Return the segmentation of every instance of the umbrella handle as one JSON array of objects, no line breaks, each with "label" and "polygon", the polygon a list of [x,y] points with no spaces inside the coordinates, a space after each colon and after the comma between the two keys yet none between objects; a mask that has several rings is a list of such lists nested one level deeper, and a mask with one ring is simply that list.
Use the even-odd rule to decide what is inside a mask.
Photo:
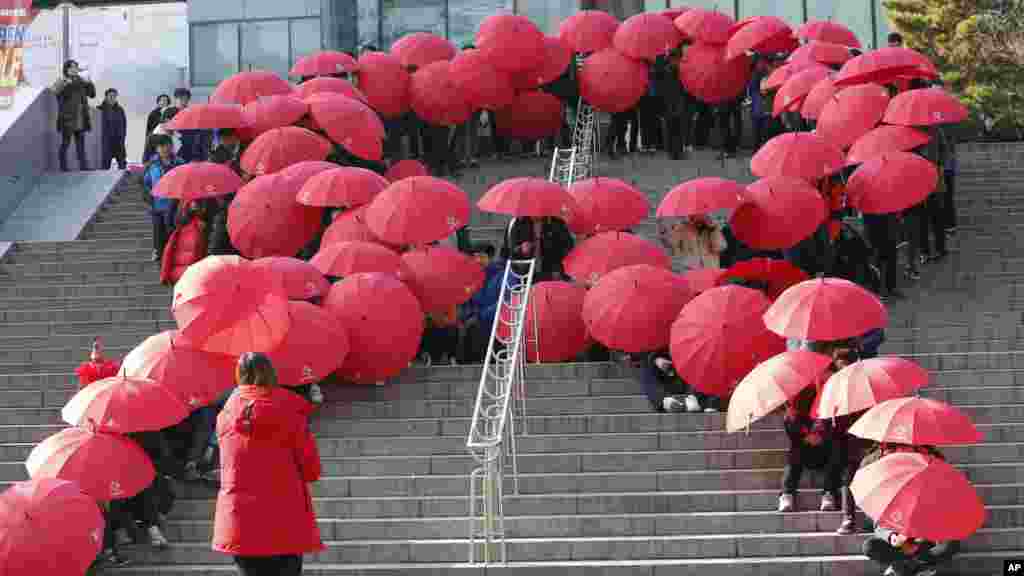
[{"label": "umbrella handle", "polygon": [[752,418],[753,414],[749,413],[748,415],[746,427],[746,435],[749,436],[750,434],[750,430],[752,423]]}]

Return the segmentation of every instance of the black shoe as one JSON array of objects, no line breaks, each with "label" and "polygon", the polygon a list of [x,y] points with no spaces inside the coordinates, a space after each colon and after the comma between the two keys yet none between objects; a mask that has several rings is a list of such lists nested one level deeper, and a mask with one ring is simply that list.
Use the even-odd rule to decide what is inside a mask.
[{"label": "black shoe", "polygon": [[947,250],[937,252],[934,256],[930,256],[930,261],[935,262],[941,261],[949,255]]},{"label": "black shoe", "polygon": [[884,298],[895,300],[905,300],[906,296],[903,292],[898,289],[890,289]]}]

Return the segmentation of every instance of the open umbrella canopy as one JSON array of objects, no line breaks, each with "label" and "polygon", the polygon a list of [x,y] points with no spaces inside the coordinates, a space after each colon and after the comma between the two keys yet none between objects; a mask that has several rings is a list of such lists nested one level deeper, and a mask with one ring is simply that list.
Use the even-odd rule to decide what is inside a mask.
[{"label": "open umbrella canopy", "polygon": [[761,315],[772,303],[759,291],[738,286],[724,286],[710,289],[699,295],[683,307],[671,328],[671,352],[674,366],[684,381],[691,383],[700,391],[718,397],[728,397],[740,380],[762,361],[785,351],[785,341],[766,329]]},{"label": "open umbrella canopy", "polygon": [[858,337],[876,328],[884,328],[888,321],[887,310],[877,296],[852,282],[837,278],[820,278],[805,281],[786,290],[765,313],[765,324],[771,331],[788,338],[816,341],[831,341]]},{"label": "open umbrella canopy", "polygon": [[446,39],[434,34],[422,32],[414,32],[403,36],[393,43],[390,53],[398,58],[402,66],[408,69],[413,67],[422,68],[434,62],[451,60],[455,56],[457,51],[454,45]]},{"label": "open umbrella canopy", "polygon": [[395,275],[398,271],[401,263],[399,254],[388,248],[376,243],[350,241],[324,244],[309,262],[326,276],[345,277],[353,274],[377,272]]},{"label": "open umbrella canopy", "polygon": [[613,45],[616,50],[634,59],[652,61],[676,48],[682,41],[682,35],[670,20],[658,13],[644,12],[627,18],[616,30],[613,40]]},{"label": "open umbrella canopy", "polygon": [[257,176],[275,173],[292,164],[304,161],[324,161],[331,152],[331,145],[328,140],[307,129],[293,126],[287,126],[270,130],[261,134],[246,148],[241,158],[241,167],[248,174]]},{"label": "open umbrella canopy", "polygon": [[834,74],[830,74],[816,83],[804,99],[800,107],[800,113],[803,118],[811,120],[817,120],[825,106],[833,99],[838,90],[835,86],[834,81]]},{"label": "open umbrella canopy", "polygon": [[361,384],[369,384],[397,375],[408,366],[417,354],[424,327],[424,317],[421,306],[413,293],[400,281],[391,274],[354,274],[333,285],[323,306],[347,328],[349,339],[349,352],[338,374],[348,381]]},{"label": "open umbrella canopy", "polygon": [[330,139],[339,144],[349,152],[359,158],[374,161],[381,160],[383,153],[383,142],[385,137],[384,126],[377,114],[368,106],[354,99],[339,94],[321,93],[308,98],[311,116],[325,131]]},{"label": "open umbrella canopy", "polygon": [[282,284],[289,300],[306,301],[325,296],[331,285],[320,271],[308,262],[297,258],[275,256],[262,258],[252,261],[252,266],[263,269],[277,277]]},{"label": "open umbrella canopy", "polygon": [[822,110],[815,129],[816,133],[837,147],[847,149],[858,139],[875,128],[882,119],[890,100],[888,92],[885,88],[876,84],[869,83],[849,87],[836,93]]},{"label": "open umbrella canopy", "polygon": [[365,104],[369,103],[367,96],[360,90],[347,80],[339,78],[327,77],[318,77],[303,83],[296,88],[296,95],[304,101],[308,101],[313,96],[320,94],[335,94],[347,97],[361,102]]},{"label": "open umbrella canopy", "polygon": [[776,176],[801,179],[814,184],[821,179],[837,172],[844,167],[844,158],[841,150],[817,134],[806,132],[794,132],[780,135],[773,138],[760,148],[751,159],[751,170],[754,175],[763,178]]},{"label": "open umbrella canopy", "polygon": [[264,96],[270,96],[280,94],[292,94],[294,89],[288,82],[271,72],[265,71],[247,71],[235,74],[222,81],[216,88],[209,98],[210,104],[236,104],[244,106]]},{"label": "open umbrella canopy", "polygon": [[790,111],[795,107],[801,106],[811,91],[818,83],[832,74],[830,68],[817,64],[810,64],[794,73],[781,85],[774,99],[772,112],[775,117],[786,111]]},{"label": "open umbrella canopy", "polygon": [[[583,303],[587,290],[579,284],[557,281],[545,281],[533,285],[527,305],[522,344],[525,348],[528,362],[566,362],[574,359],[587,349],[589,338],[582,316]],[[503,323],[498,326],[504,333],[502,338],[509,338],[507,325]]]},{"label": "open umbrella canopy", "polygon": [[770,414],[816,381],[831,363],[831,357],[804,350],[794,350],[781,353],[760,363],[739,382],[730,398],[726,422],[727,432],[734,432],[748,428],[754,422]]},{"label": "open umbrella canopy", "polygon": [[486,17],[481,23],[475,39],[476,46],[496,69],[508,72],[516,72],[537,69],[541,66],[546,56],[545,38],[543,33],[528,17],[517,14],[497,14]]},{"label": "open umbrella canopy", "polygon": [[290,326],[285,337],[268,355],[271,359],[277,374],[279,383],[284,386],[300,386],[312,384],[322,380],[342,366],[348,352],[348,336],[345,325],[332,316],[328,310],[310,303],[293,301],[288,303],[288,312],[290,319]]},{"label": "open umbrella canopy", "polygon": [[733,210],[742,203],[745,192],[744,187],[732,180],[712,177],[694,179],[680,184],[670,190],[661,202],[657,210],[657,217],[684,217],[699,214],[706,214],[720,210]]},{"label": "open umbrella canopy", "polygon": [[827,217],[827,205],[817,190],[804,181],[789,177],[775,176],[762,179],[750,185],[745,192],[745,202],[734,211],[730,220],[732,230],[738,240],[753,248],[765,250],[778,250],[790,248],[812,235]]},{"label": "open umbrella canopy", "polygon": [[850,434],[877,442],[912,445],[937,446],[975,444],[982,441],[985,437],[975,426],[965,413],[953,406],[937,400],[912,397],[906,397],[886,400],[874,406],[858,419],[850,429]]},{"label": "open umbrella canopy", "polygon": [[568,219],[575,210],[575,202],[566,189],[557,183],[539,178],[524,178],[507,179],[489,189],[476,205],[481,211],[520,217],[552,217]]},{"label": "open umbrella canopy", "polygon": [[430,313],[447,312],[450,307],[465,303],[481,288],[486,279],[485,272],[481,265],[473,258],[449,246],[430,246],[410,250],[401,255],[399,268],[397,275],[416,296],[425,312]]},{"label": "open umbrella canopy", "polygon": [[[694,96],[706,103],[714,104],[735,99],[744,93],[752,75],[751,60],[747,55],[741,55],[726,61],[724,46],[706,43],[695,43],[687,49],[678,69],[678,76],[685,88]],[[679,18],[685,18],[689,12]]]},{"label": "open umbrella canopy", "polygon": [[421,68],[412,75],[410,83],[411,107],[416,114],[427,123],[438,126],[451,126],[463,124],[472,116],[472,106],[464,93],[460,89],[452,70],[451,63],[446,61],[438,61]]},{"label": "open umbrella canopy", "polygon": [[289,74],[294,77],[323,76],[353,72],[358,69],[358,62],[351,55],[338,51],[318,51],[302,57],[292,67]]},{"label": "open umbrella canopy", "polygon": [[469,222],[470,206],[466,193],[452,183],[433,177],[411,177],[391,184],[369,204],[365,214],[366,223],[373,234],[387,243],[400,246],[426,244],[444,239]]},{"label": "open umbrella canopy", "polygon": [[797,60],[784,64],[777,68],[762,81],[762,90],[769,91],[780,89],[789,79],[801,71],[816,65],[814,62],[807,60]]},{"label": "open umbrella canopy", "polygon": [[100,503],[130,498],[149,486],[155,477],[155,469],[150,459],[137,442],[123,436],[99,432],[77,427],[71,427],[49,436],[33,448],[24,464],[31,479],[53,478],[75,482],[82,491]]},{"label": "open umbrella canopy", "polygon": [[843,64],[854,57],[849,46],[833,43],[817,41],[813,41],[801,46],[792,52],[789,58],[790,61],[806,60],[811,62],[829,66],[838,66]]},{"label": "open umbrella canopy", "polygon": [[210,162],[194,162],[173,168],[161,177],[151,193],[156,197],[173,198],[188,202],[204,198],[217,197],[234,193],[242,186],[243,181],[229,166]]},{"label": "open umbrella canopy", "polygon": [[643,95],[647,93],[649,80],[648,66],[641,61],[630,58],[613,49],[606,49],[587,57],[578,76],[581,95],[593,106],[602,111],[612,113],[624,111],[634,107]]},{"label": "open umbrella canopy", "polygon": [[475,48],[458,53],[450,63],[450,73],[456,86],[467,103],[478,109],[498,110],[511,103],[515,97],[511,74],[494,67],[483,52]]},{"label": "open umbrella canopy", "polygon": [[684,37],[696,43],[710,44],[723,47],[727,45],[732,34],[736,21],[731,17],[721,12],[699,8],[692,8],[675,19],[674,24]]},{"label": "open umbrella canopy", "polygon": [[700,294],[720,285],[719,280],[726,270],[719,268],[710,267],[708,268],[701,268],[691,269],[681,274],[682,277],[692,291],[696,294]]},{"label": "open umbrella canopy", "polygon": [[63,574],[72,575],[85,574],[103,546],[105,520],[94,499],[84,493],[76,483],[52,478],[42,478],[13,484],[0,495],[0,574],[11,576],[22,574]]},{"label": "open umbrella canopy", "polygon": [[242,106],[237,104],[192,104],[176,114],[166,127],[171,130],[196,130],[235,129],[242,128],[247,124],[242,113]]},{"label": "open umbrella canopy", "polygon": [[850,205],[868,214],[882,214],[899,212],[916,205],[927,198],[936,188],[939,176],[938,168],[924,157],[908,152],[891,152],[868,160],[859,166],[851,176],[847,188],[847,196]]},{"label": "open umbrella canopy", "polygon": [[561,101],[555,96],[546,92],[533,90],[517,93],[508,105],[495,112],[495,127],[498,134],[508,137],[527,140],[535,140],[557,135],[563,126],[563,106]]},{"label": "open umbrella canopy", "polygon": [[389,182],[393,183],[406,178],[417,176],[430,176],[430,170],[421,162],[416,160],[406,159],[397,162],[389,167],[384,176]]},{"label": "open umbrella canopy", "polygon": [[318,207],[352,208],[368,204],[389,185],[388,180],[373,171],[355,167],[338,167],[318,173],[304,183],[295,200],[304,205]]},{"label": "open umbrella canopy", "polygon": [[866,410],[882,402],[906,396],[927,385],[929,381],[928,372],[912,361],[897,357],[878,357],[855,362],[829,377],[814,403],[812,415],[823,418],[838,417]]},{"label": "open umbrella canopy", "polygon": [[372,232],[366,222],[366,210],[370,205],[365,205],[358,208],[352,209],[338,215],[325,231],[321,240],[321,247],[336,242],[351,241],[359,241],[374,242],[385,245],[389,245]]},{"label": "open umbrella canopy", "polygon": [[361,90],[366,97],[367,103],[384,118],[390,119],[400,117],[410,109],[410,87],[411,77],[398,58],[390,54],[381,52],[367,52],[359,56],[359,69],[356,76]]},{"label": "open umbrella canopy", "polygon": [[565,273],[580,282],[594,284],[604,276],[618,269],[629,266],[646,265],[670,271],[672,262],[670,257],[656,244],[633,234],[622,232],[606,232],[592,236],[574,247],[564,260]]},{"label": "open umbrella canopy", "polygon": [[552,36],[545,36],[546,55],[541,67],[536,70],[537,83],[538,87],[553,82],[563,75],[570,66],[573,65],[574,56],[572,48],[558,37]]},{"label": "open umbrella canopy", "polygon": [[168,330],[149,337],[128,353],[122,361],[122,368],[127,377],[153,380],[169,390],[192,410],[213,403],[234,386],[234,372],[237,360],[234,356],[198,350],[175,342],[179,339],[177,330]]},{"label": "open umbrella canopy", "polygon": [[783,19],[773,16],[756,16],[746,25],[734,32],[727,42],[726,59],[732,59],[750,52],[770,53],[783,52],[789,52],[798,46],[791,27]]},{"label": "open umbrella canopy", "polygon": [[607,12],[598,10],[582,10],[573,14],[561,22],[559,26],[559,37],[570,46],[573,52],[586,54],[598,52],[612,47],[615,33],[620,23],[615,17]]},{"label": "open umbrella canopy", "polygon": [[123,371],[118,375],[95,382],[80,390],[66,403],[61,412],[62,419],[69,424],[112,433],[129,433],[161,430],[176,425],[188,417],[192,409],[174,394],[171,389],[154,380],[128,377]]},{"label": "open umbrella canopy", "polygon": [[986,518],[985,504],[963,473],[941,459],[914,453],[894,453],[858,470],[850,485],[850,489],[858,506],[881,526],[912,538],[924,539],[933,542],[965,540],[983,526]]},{"label": "open umbrella canopy", "polygon": [[284,288],[274,276],[236,256],[210,256],[188,268],[174,287],[172,312],[178,324],[182,344],[210,352],[235,355],[250,351],[265,352],[277,345],[284,336],[289,326]]},{"label": "open umbrella canopy", "polygon": [[854,33],[848,28],[842,24],[829,20],[809,20],[800,26],[796,32],[796,36],[803,40],[826,42],[844,45],[853,48],[860,48],[861,44]]},{"label": "open umbrella canopy", "polygon": [[290,95],[275,95],[262,97],[249,103],[243,108],[242,115],[245,125],[244,132],[253,138],[267,131],[291,125],[303,118],[308,112],[308,105],[297,96]]},{"label": "open umbrella canopy", "polygon": [[840,87],[864,83],[873,82],[884,85],[900,78],[913,77],[930,78],[936,75],[935,67],[927,57],[920,53],[909,48],[897,47],[886,47],[867,52],[850,60],[844,64],[836,78],[836,85]]},{"label": "open umbrella canopy", "polygon": [[891,100],[882,120],[888,124],[910,126],[932,126],[946,124],[954,124],[966,120],[969,114],[967,108],[958,99],[941,88],[934,87],[922,89],[910,90],[903,92]]},{"label": "open umbrella canopy", "polygon": [[882,125],[861,136],[852,146],[847,155],[847,164],[859,164],[888,153],[895,152],[911,151],[928,143],[932,139],[927,133],[910,127],[900,126]]},{"label": "open umbrella canopy", "polygon": [[280,173],[266,176],[258,176],[241,188],[228,209],[228,230],[232,244],[244,255],[251,258],[259,258],[269,256],[294,256],[315,238],[320,229],[322,214],[321,209],[299,204],[296,198],[303,185],[301,180],[287,178]]},{"label": "open umbrella canopy", "polygon": [[671,323],[685,304],[694,296],[692,292],[681,277],[663,268],[646,265],[621,267],[602,277],[594,287],[586,293],[583,308],[583,318],[589,332],[594,339],[611,349],[634,353],[647,352],[667,347],[669,340]]},{"label": "open umbrella canopy", "polygon": [[743,280],[763,285],[764,291],[770,299],[774,300],[791,286],[809,279],[808,274],[795,265],[785,260],[758,257],[735,263],[721,274],[719,278],[719,285],[724,285],[736,280]]},{"label": "open umbrella canopy", "polygon": [[619,179],[599,177],[576,181],[567,190],[574,200],[576,209],[574,216],[580,215],[587,226],[586,233],[627,230],[642,223],[647,217],[649,212],[648,197],[634,187]]}]

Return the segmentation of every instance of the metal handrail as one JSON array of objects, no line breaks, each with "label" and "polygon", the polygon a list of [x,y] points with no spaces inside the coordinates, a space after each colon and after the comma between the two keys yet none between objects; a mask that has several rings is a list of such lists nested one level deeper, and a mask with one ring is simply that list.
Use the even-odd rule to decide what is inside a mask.
[{"label": "metal handrail", "polygon": [[[476,563],[477,541],[483,538],[485,545],[483,562],[507,562],[503,508],[505,459],[511,461],[514,491],[518,494],[518,467],[515,440],[515,397],[519,397],[521,416],[525,425],[525,368],[520,347],[536,260],[507,261],[494,322],[477,393],[467,447],[479,465],[470,475],[470,563]],[[481,485],[482,515],[478,522],[477,483]]]}]

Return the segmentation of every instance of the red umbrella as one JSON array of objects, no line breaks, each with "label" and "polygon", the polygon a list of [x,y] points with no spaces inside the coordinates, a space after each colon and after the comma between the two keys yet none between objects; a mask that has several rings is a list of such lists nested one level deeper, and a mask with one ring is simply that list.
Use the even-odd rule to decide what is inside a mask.
[{"label": "red umbrella", "polygon": [[836,79],[836,85],[840,87],[870,82],[885,84],[898,78],[913,77],[934,77],[936,73],[934,66],[926,56],[909,48],[897,47],[887,47],[865,53],[852,59],[843,65]]},{"label": "red umbrella", "polygon": [[410,75],[398,58],[390,54],[379,52],[366,52],[359,57],[359,69],[357,73],[357,80],[369,104],[373,108],[384,118],[391,119],[405,114],[410,109],[410,96],[409,91]]},{"label": "red umbrella", "polygon": [[511,178],[503,181],[489,189],[477,204],[478,208],[485,212],[504,214],[519,217],[552,217],[568,219],[575,209],[575,202],[566,189],[557,183],[538,178]]},{"label": "red umbrella", "polygon": [[432,177],[412,177],[393,183],[374,199],[366,211],[366,223],[372,232],[383,241],[395,245],[409,245],[424,244],[444,239],[469,222],[470,204],[465,192],[447,181]]},{"label": "red umbrella", "polygon": [[[582,318],[582,310],[586,289],[579,285],[566,282],[545,281],[534,284],[527,304],[522,346],[524,346],[528,362],[562,362],[571,361],[587,349],[590,343],[586,327]],[[503,323],[498,326],[504,338],[509,338],[507,325]]]},{"label": "red umbrella", "polygon": [[735,181],[714,177],[696,179],[681,183],[672,189],[662,200],[657,210],[656,216],[660,218],[667,217],[683,217],[700,214],[706,214],[719,210],[732,210],[739,206],[745,194],[745,189]]},{"label": "red umbrella", "polygon": [[663,10],[658,13],[664,17],[674,22],[677,18],[690,9],[691,8],[685,7],[681,7],[673,9]]},{"label": "red umbrella", "polygon": [[838,44],[854,48],[860,48],[861,44],[854,33],[844,25],[832,21],[820,20],[811,20],[806,22],[797,29],[796,36],[803,40],[826,42]]},{"label": "red umbrella", "polygon": [[484,269],[471,257],[453,248],[446,246],[432,246],[414,249],[401,255],[398,278],[403,281],[418,299],[423,310],[429,313],[438,312],[445,312],[451,307],[468,301],[482,286],[486,279]]},{"label": "red umbrella", "polygon": [[53,478],[75,482],[82,491],[97,501],[105,502],[130,498],[148,487],[155,477],[155,470],[150,459],[137,443],[123,436],[97,432],[81,428],[70,427],[48,437],[33,448],[25,462],[26,469],[32,479]]},{"label": "red umbrella", "polygon": [[935,164],[916,154],[905,152],[892,152],[875,157],[861,164],[850,178],[847,188],[847,193],[850,205],[867,214],[882,214],[899,212],[918,204],[927,198],[936,188],[939,176],[938,170]]},{"label": "red umbrella", "polygon": [[309,98],[310,113],[316,122],[323,127],[331,140],[343,146],[347,151],[361,159],[374,161],[382,159],[385,133],[383,124],[375,112],[368,106],[356,100],[340,95],[323,93]]},{"label": "red umbrella", "polygon": [[852,146],[847,155],[847,164],[858,164],[889,153],[910,151],[925,145],[931,140],[931,136],[924,132],[910,127],[882,125],[860,137]]},{"label": "red umbrella", "polygon": [[733,232],[738,240],[752,248],[766,250],[780,250],[790,248],[812,235],[827,217],[827,206],[821,195],[807,183],[792,178],[773,177],[760,180],[747,188],[747,201],[734,211],[730,221]]},{"label": "red umbrella", "polygon": [[657,245],[636,235],[623,232],[604,232],[591,237],[577,245],[567,256],[564,261],[564,267],[567,274],[578,281],[593,284],[598,282],[600,278],[618,269],[629,266],[646,265],[672,271],[672,259]]},{"label": "red umbrella", "polygon": [[358,69],[357,61],[351,56],[341,51],[318,51],[299,59],[291,69],[289,75],[293,77],[328,76],[335,74],[354,72]]},{"label": "red umbrella", "polygon": [[658,13],[644,12],[630,17],[623,22],[617,29],[613,38],[613,45],[616,50],[634,59],[653,61],[659,56],[666,54],[678,46],[682,41],[682,36],[671,21]]},{"label": "red umbrella", "polygon": [[808,275],[803,270],[787,261],[767,258],[751,258],[753,259],[738,262],[730,267],[720,276],[719,285],[725,284],[733,280],[746,280],[765,284],[765,291],[770,299],[775,299],[791,286],[809,279]]},{"label": "red umbrella", "polygon": [[263,96],[268,96],[280,94],[289,95],[293,93],[294,89],[287,81],[268,71],[249,71],[235,74],[224,80],[219,84],[209,98],[210,104],[238,104],[245,106]]},{"label": "red umbrella", "polygon": [[561,101],[553,95],[539,91],[519,92],[513,96],[513,101],[508,105],[495,112],[496,121],[494,125],[500,135],[525,140],[535,140],[557,135],[563,126],[563,106]]},{"label": "red umbrella", "polygon": [[557,37],[550,36],[546,36],[545,41],[546,55],[541,67],[538,70],[538,86],[548,84],[556,80],[563,75],[570,65],[573,65],[573,50],[568,44]]},{"label": "red umbrella", "polygon": [[969,114],[967,109],[958,99],[941,88],[934,87],[922,89],[910,90],[901,93],[891,100],[882,120],[888,124],[910,126],[929,126],[945,124],[954,124],[966,120]]},{"label": "red umbrella", "polygon": [[720,285],[719,280],[726,271],[720,268],[696,268],[682,273],[681,275],[687,284],[695,293],[700,294]]},{"label": "red umbrella", "polygon": [[498,70],[512,72],[531,70],[541,67],[546,56],[546,47],[543,33],[527,16],[512,14],[498,14],[487,17],[481,24],[476,37],[476,45],[490,63]]},{"label": "red umbrella", "polygon": [[228,209],[228,230],[232,244],[246,257],[257,258],[268,256],[293,256],[314,239],[320,230],[322,215],[321,209],[302,205],[296,201],[296,197],[303,184],[298,181],[290,181],[279,174],[273,174],[268,176],[258,176],[241,188]]},{"label": "red umbrella", "polygon": [[466,102],[476,108],[494,110],[507,106],[515,97],[515,93],[512,83],[512,79],[509,73],[498,71],[480,50],[471,49],[460,52],[450,63],[450,72],[456,86],[461,93]]},{"label": "red umbrella", "polygon": [[178,112],[166,127],[171,130],[201,130],[224,129],[237,129],[245,126],[246,122],[243,117],[241,105],[235,104],[193,104]]},{"label": "red umbrella", "polygon": [[241,179],[229,166],[208,162],[195,162],[176,167],[165,174],[153,189],[152,194],[158,197],[173,198],[189,202],[203,198],[216,197],[234,193],[244,184]]},{"label": "red umbrella", "polygon": [[413,293],[399,280],[388,274],[358,274],[348,277],[333,285],[324,305],[349,332],[349,352],[338,374],[347,380],[357,383],[372,383],[397,375],[408,366],[417,354],[424,326],[424,316],[420,305]]},{"label": "red umbrella", "polygon": [[122,368],[128,377],[152,379],[168,389],[180,400],[193,409],[213,403],[234,386],[234,372],[237,362],[234,356],[203,351],[176,344],[177,330],[168,330],[149,337],[130,352],[122,361]]},{"label": "red umbrella", "polygon": [[823,138],[813,133],[795,132],[774,137],[761,147],[751,160],[751,172],[758,177],[782,176],[802,179],[813,183],[842,169],[844,162],[842,151]]},{"label": "red umbrella", "polygon": [[416,160],[407,160],[401,160],[391,166],[386,172],[384,176],[391,183],[407,178],[417,176],[430,176],[430,171],[424,164]]},{"label": "red umbrella", "polygon": [[321,173],[332,170],[337,168],[337,164],[324,161],[304,161],[288,166],[276,174],[282,180],[283,184],[298,192],[309,180]]},{"label": "red umbrella", "polygon": [[814,62],[802,60],[788,62],[777,68],[766,78],[762,82],[762,90],[770,91],[779,89],[792,77],[798,73],[808,68],[815,66]]},{"label": "red umbrella", "polygon": [[337,242],[352,241],[362,241],[386,244],[372,232],[366,223],[366,210],[370,205],[365,205],[345,212],[337,216],[324,232],[321,242],[322,246]]},{"label": "red umbrella", "polygon": [[648,352],[666,347],[669,343],[670,325],[682,308],[694,296],[682,278],[665,269],[647,265],[639,265],[620,268],[602,277],[594,287],[586,293],[583,308],[583,319],[591,336],[609,348],[630,353]]},{"label": "red umbrella", "polygon": [[298,162],[310,160],[325,160],[331,151],[331,145],[329,141],[309,130],[293,126],[289,126],[270,130],[260,135],[250,144],[242,155],[241,162],[242,169],[249,174],[257,176],[271,174]]},{"label": "red umbrella", "polygon": [[727,432],[734,432],[748,428],[754,422],[770,414],[811,385],[815,383],[831,362],[831,357],[804,350],[795,350],[783,352],[762,362],[743,378],[733,392],[729,402],[726,424]]},{"label": "red umbrella", "polygon": [[775,333],[790,338],[817,341],[831,341],[858,337],[876,328],[884,328],[888,321],[887,310],[878,297],[853,282],[837,278],[820,278],[805,281],[790,288],[779,296],[764,316],[766,326]]},{"label": "red umbrella", "polygon": [[726,59],[732,59],[748,52],[775,52],[790,51],[798,46],[791,27],[783,20],[774,16],[757,16],[749,24],[736,31],[728,40],[726,54]]},{"label": "red umbrella", "polygon": [[416,67],[421,69],[434,62],[451,60],[455,55],[457,51],[454,45],[446,39],[431,33],[417,32],[402,36],[391,46],[391,54],[398,58],[404,68]]},{"label": "red umbrella", "polygon": [[732,33],[732,29],[736,22],[733,18],[721,12],[699,8],[691,8],[673,21],[677,29],[687,38],[697,43],[710,44],[724,47],[728,43]]},{"label": "red umbrella", "polygon": [[320,271],[308,262],[296,258],[275,256],[263,258],[252,261],[252,266],[263,269],[276,276],[283,286],[289,300],[304,301],[325,296],[331,285]]},{"label": "red umbrella", "polygon": [[321,172],[307,180],[300,190],[296,198],[299,203],[307,206],[348,208],[361,206],[369,203],[389,185],[388,180],[373,171],[355,167],[340,167]]},{"label": "red umbrella", "polygon": [[103,545],[105,520],[94,499],[83,493],[77,484],[63,480],[45,478],[15,483],[0,495],[0,574],[13,576],[19,574],[86,574]]},{"label": "red umbrella", "polygon": [[844,89],[836,94],[824,108],[819,116],[815,131],[832,144],[844,149],[849,148],[856,140],[876,127],[884,114],[890,99],[887,89],[875,84],[862,84]]},{"label": "red umbrella", "polygon": [[864,411],[882,402],[906,396],[927,385],[929,381],[928,372],[915,363],[905,359],[896,357],[879,357],[856,362],[833,374],[826,382],[815,401],[812,415],[825,418],[837,417]]},{"label": "red umbrella", "polygon": [[578,76],[581,95],[595,108],[610,113],[620,112],[632,108],[647,91],[649,78],[648,68],[643,62],[629,58],[612,49],[607,49],[588,56]]},{"label": "red umbrella", "polygon": [[642,223],[647,218],[649,209],[647,196],[634,187],[619,179],[597,177],[574,182],[567,190],[575,203],[576,209],[572,219],[580,217],[587,225],[586,233],[627,230]]},{"label": "red umbrella", "polygon": [[795,73],[785,81],[779,89],[773,101],[773,116],[777,116],[786,111],[791,111],[794,107],[799,108],[812,90],[819,82],[832,75],[832,71],[827,67],[816,64],[812,64]]},{"label": "red umbrella", "polygon": [[242,113],[243,118],[247,126],[244,131],[254,137],[272,129],[288,126],[297,122],[308,113],[308,105],[293,95],[275,95],[259,98],[245,106]]},{"label": "red umbrella", "polygon": [[66,403],[61,412],[64,421],[74,426],[89,427],[98,431],[114,433],[126,433],[156,431],[176,425],[188,417],[192,409],[173,394],[171,390],[150,379],[128,378],[123,371],[117,376],[97,381],[82,389]]},{"label": "red umbrella", "polygon": [[399,254],[392,250],[377,243],[365,242],[341,242],[323,245],[310,261],[312,265],[325,275],[336,277],[345,277],[358,273],[365,273],[378,272],[396,275],[401,265],[401,260]]},{"label": "red umbrella", "polygon": [[312,384],[324,379],[343,365],[348,351],[348,334],[344,326],[327,310],[307,302],[288,302],[288,312],[290,319],[290,326],[284,340],[268,353],[272,361],[280,383],[285,386],[299,386]]},{"label": "red umbrella", "polygon": [[222,354],[237,355],[250,351],[265,352],[277,345],[284,336],[289,326],[284,289],[274,276],[236,256],[210,256],[188,268],[174,288],[172,311],[179,327],[182,345]]},{"label": "red umbrella", "polygon": [[367,96],[360,90],[347,80],[339,78],[327,77],[318,77],[305,82],[296,88],[296,93],[298,97],[305,101],[317,94],[335,94],[347,97],[361,102],[365,104],[369,102]]},{"label": "red umbrella", "polygon": [[861,509],[883,527],[911,537],[937,542],[966,539],[983,526],[986,516],[985,506],[975,489],[961,472],[941,459],[913,453],[894,453],[886,456],[864,468],[859,469],[850,485],[855,501]]},{"label": "red umbrella", "polygon": [[786,345],[783,339],[767,330],[761,316],[771,303],[760,291],[736,286],[726,286],[711,289],[699,295],[684,306],[671,328],[671,351],[673,362],[683,380],[690,383],[704,393],[720,397],[728,397],[739,381],[764,360],[785,351]]},{"label": "red umbrella", "polygon": [[472,115],[472,107],[458,87],[449,62],[441,61],[425,66],[413,74],[410,84],[411,105],[416,114],[427,123],[440,126],[460,125],[466,122]]},{"label": "red umbrella", "polygon": [[598,52],[612,47],[615,33],[619,25],[619,21],[612,15],[606,12],[597,10],[581,10],[563,20],[559,26],[559,37],[570,46],[573,52],[588,54]]},{"label": "red umbrella", "polygon": [[817,120],[825,106],[828,102],[832,100],[837,92],[834,82],[834,74],[830,74],[816,83],[804,99],[800,108],[800,113],[803,118],[811,120]]},{"label": "red umbrella", "polygon": [[791,53],[789,60],[791,61],[804,60],[825,65],[841,65],[854,57],[849,46],[834,43],[815,41],[809,43],[801,46]]},{"label": "red umbrella", "polygon": [[904,397],[887,400],[875,405],[854,423],[850,430],[853,435],[878,442],[914,445],[927,445],[936,446],[972,444],[984,441],[984,436],[974,425],[966,414],[953,406],[936,400],[911,397]]},{"label": "red umbrella", "polygon": [[[680,81],[689,92],[702,101],[711,104],[734,100],[743,94],[751,77],[751,59],[744,55],[725,61],[725,46],[697,43],[687,49],[678,71]],[[685,18],[690,12],[680,17]]]}]

